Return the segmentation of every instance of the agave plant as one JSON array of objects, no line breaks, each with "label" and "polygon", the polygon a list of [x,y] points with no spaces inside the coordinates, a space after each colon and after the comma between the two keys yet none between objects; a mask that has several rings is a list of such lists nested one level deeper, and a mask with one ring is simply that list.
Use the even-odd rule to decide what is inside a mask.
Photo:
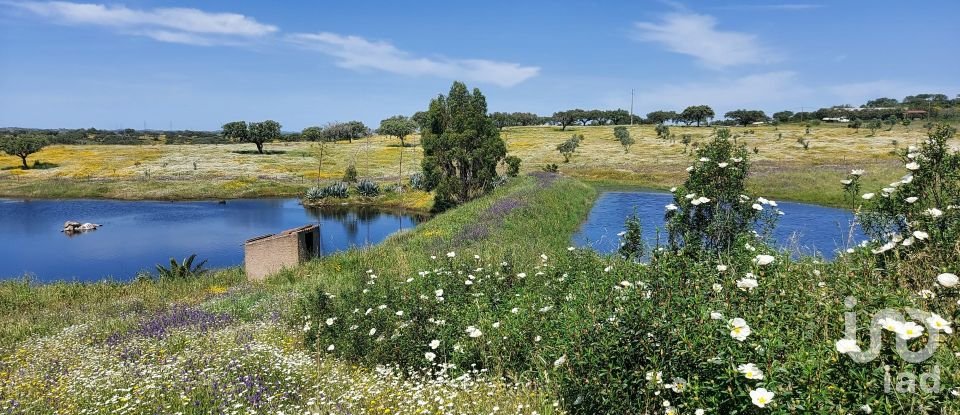
[{"label": "agave plant", "polygon": [[205,274],[208,270],[204,268],[208,260],[204,260],[194,266],[193,263],[197,256],[196,253],[184,259],[179,264],[174,257],[170,259],[170,267],[167,268],[159,264],[156,266],[159,279],[185,279],[193,277],[197,277]]},{"label": "agave plant", "polygon": [[346,198],[348,195],[348,188],[346,183],[342,182],[336,182],[324,188],[322,197],[327,197]]},{"label": "agave plant", "polygon": [[369,197],[373,197],[379,195],[380,191],[379,185],[371,180],[367,179],[362,179],[356,186],[357,191],[363,196]]},{"label": "agave plant", "polygon": [[409,179],[409,183],[411,188],[419,190],[425,190],[426,184],[424,175],[420,171],[411,175]]},{"label": "agave plant", "polygon": [[309,201],[315,201],[321,199],[325,197],[325,192],[323,188],[316,186],[308,189],[305,195],[305,199]]}]

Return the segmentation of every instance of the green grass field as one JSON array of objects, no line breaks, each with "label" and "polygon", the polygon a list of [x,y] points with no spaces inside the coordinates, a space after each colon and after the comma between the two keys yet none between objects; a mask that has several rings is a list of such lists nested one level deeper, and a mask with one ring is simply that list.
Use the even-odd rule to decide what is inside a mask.
[{"label": "green grass field", "polygon": [[[265,146],[270,154],[257,155],[250,144],[212,145],[52,146],[30,157],[47,165],[44,169],[20,170],[18,158],[0,155],[0,196],[46,198],[95,197],[130,199],[172,199],[294,196],[317,182],[319,157],[316,143],[272,143]],[[808,135],[802,125],[735,127],[732,132],[749,148],[755,163],[749,185],[757,192],[779,199],[834,205],[842,204],[839,182],[851,168],[866,168],[865,184],[880,185],[895,179],[899,162],[891,153],[894,141],[902,147],[921,141],[927,131],[917,124],[879,131],[871,138],[867,129],[857,131],[838,125],[816,125]],[[704,143],[712,130],[706,127],[670,127],[677,140],[658,140],[651,125],[629,127],[636,144],[627,152],[614,140],[612,126],[568,127],[566,132],[554,127],[515,127],[502,130],[510,153],[523,159],[522,172],[539,171],[546,163],[558,163],[561,173],[590,182],[666,189],[677,184],[689,162],[691,147]],[[400,148],[398,140],[376,135],[369,139],[327,144],[320,176],[321,181],[339,180],[347,166],[354,163],[359,174],[388,184],[398,181]],[[565,163],[555,147],[575,133],[584,135],[586,139],[569,163]],[[404,177],[419,169],[421,153],[415,136],[404,150]],[[404,201],[401,205],[425,207],[423,201]],[[807,151],[797,142],[798,137],[811,141]],[[685,148],[680,137],[689,133],[692,143]]]}]

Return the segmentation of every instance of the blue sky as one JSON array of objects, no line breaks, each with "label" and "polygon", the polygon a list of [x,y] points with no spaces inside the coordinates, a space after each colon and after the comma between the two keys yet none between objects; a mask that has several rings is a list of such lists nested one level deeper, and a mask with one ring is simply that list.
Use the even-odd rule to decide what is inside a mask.
[{"label": "blue sky", "polygon": [[930,92],[960,94],[959,2],[854,1],[810,3],[761,2],[517,1],[452,2],[448,1],[389,2],[133,1],[98,3],[0,0],[0,126],[139,128],[216,129],[226,121],[276,119],[289,131],[337,120],[358,119],[372,125],[389,116],[424,110],[432,96],[446,92],[454,79],[483,90],[492,111],[526,111],[544,114],[567,108],[629,108],[631,88],[636,90],[635,113],[700,104],[710,105],[719,113],[738,108],[758,108],[769,112],[843,104],[858,105],[871,98]]}]

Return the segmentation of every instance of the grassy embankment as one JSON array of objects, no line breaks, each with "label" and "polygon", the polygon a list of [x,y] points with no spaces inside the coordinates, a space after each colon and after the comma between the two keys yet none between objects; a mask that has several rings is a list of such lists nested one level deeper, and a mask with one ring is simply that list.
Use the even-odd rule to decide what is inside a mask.
[{"label": "grassy embankment", "polygon": [[[411,231],[394,236],[376,247],[337,254],[284,272],[264,284],[246,283],[239,269],[220,270],[197,280],[90,284],[62,283],[39,285],[12,281],[0,282],[0,411],[14,406],[31,413],[79,413],[82,407],[94,412],[131,411],[203,413],[236,404],[263,413],[315,411],[322,413],[385,413],[384,409],[415,409],[417,400],[427,400],[433,409],[452,403],[446,410],[489,413],[495,405],[506,409],[528,404],[523,412],[551,413],[553,400],[536,389],[493,376],[439,380],[406,377],[310,353],[303,346],[302,317],[298,304],[320,282],[331,289],[353,286],[367,269],[376,269],[386,278],[398,278],[433,265],[430,255],[443,257],[452,250],[463,256],[480,255],[514,260],[519,264],[533,263],[541,252],[554,252],[566,246],[570,235],[585,217],[596,191],[572,180],[543,176],[520,178],[477,201],[441,215]],[[505,239],[525,243],[504,245]]]},{"label": "grassy embankment", "polygon": [[[169,199],[298,196],[317,181],[318,156],[316,143],[273,143],[265,146],[270,154],[255,155],[250,144],[212,145],[52,146],[31,157],[47,166],[41,169],[19,170],[19,159],[0,155],[0,197],[71,198]],[[843,200],[839,182],[851,168],[866,168],[865,187],[878,187],[897,178],[899,163],[891,153],[894,139],[901,148],[924,139],[926,131],[917,123],[908,127],[896,126],[890,131],[878,131],[873,138],[866,128],[858,131],[839,125],[814,126],[808,135],[802,125],[739,127],[732,130],[750,148],[754,163],[749,185],[755,192],[772,198],[841,206]],[[538,171],[547,163],[559,163],[561,173],[599,184],[667,189],[679,183],[690,158],[680,138],[689,133],[693,143],[704,143],[712,129],[692,127],[670,127],[676,141],[657,139],[652,125],[629,127],[637,142],[627,154],[613,137],[613,127],[568,127],[566,132],[554,127],[515,127],[502,130],[510,153],[523,159],[522,171]],[[327,144],[320,180],[339,180],[348,165],[355,164],[361,177],[372,177],[387,186],[397,181],[400,147],[396,139],[378,136],[370,139]],[[410,191],[400,196],[388,194],[373,203],[416,209],[429,209],[429,196]],[[565,164],[555,147],[575,132],[587,138],[570,162]],[[404,148],[404,175],[417,170],[422,154],[415,136],[409,140],[413,147]],[[809,150],[804,150],[797,138],[810,140]],[[349,203],[371,203],[352,198]]]}]

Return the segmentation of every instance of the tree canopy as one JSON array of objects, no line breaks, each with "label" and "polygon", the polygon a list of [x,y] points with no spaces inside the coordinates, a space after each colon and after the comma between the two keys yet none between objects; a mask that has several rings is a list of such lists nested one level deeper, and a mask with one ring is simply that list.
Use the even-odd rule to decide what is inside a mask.
[{"label": "tree canopy", "polygon": [[694,122],[699,127],[701,123],[706,121],[715,116],[715,114],[712,108],[706,105],[698,105],[694,106],[689,106],[683,110],[679,117],[682,121],[688,125]]},{"label": "tree canopy", "polygon": [[323,130],[324,138],[329,141],[348,140],[352,143],[352,140],[369,136],[370,134],[370,130],[365,124],[360,121],[351,121],[347,122],[333,122],[328,124]]},{"label": "tree canopy", "polygon": [[7,154],[21,158],[22,166],[24,169],[28,169],[27,158],[28,156],[39,151],[49,143],[45,138],[32,135],[26,135],[24,136],[17,136],[0,138],[0,150]]},{"label": "tree canopy", "polygon": [[767,121],[767,115],[761,110],[755,110],[737,109],[739,110],[730,111],[724,114],[725,118],[733,120],[738,124],[745,126],[755,122]]},{"label": "tree canopy", "polygon": [[416,132],[417,128],[416,122],[402,115],[398,115],[393,117],[388,118],[381,121],[378,131],[379,134],[395,137],[401,141],[401,145],[404,146],[406,137]]},{"label": "tree canopy", "polygon": [[253,122],[249,123],[249,132],[246,140],[255,144],[257,148],[258,153],[263,154],[263,143],[276,140],[281,137],[281,126],[277,121],[270,120],[259,122]]}]

